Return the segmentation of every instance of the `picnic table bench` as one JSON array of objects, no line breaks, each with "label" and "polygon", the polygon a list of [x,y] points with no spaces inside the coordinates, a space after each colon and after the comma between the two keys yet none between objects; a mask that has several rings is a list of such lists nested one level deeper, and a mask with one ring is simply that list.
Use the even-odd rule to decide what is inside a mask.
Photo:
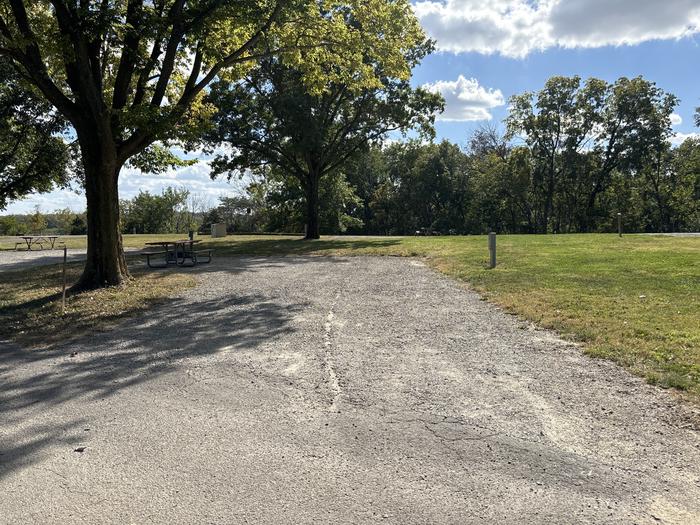
[{"label": "picnic table bench", "polygon": [[[164,268],[171,264],[183,266],[188,259],[192,266],[203,263],[209,263],[212,259],[212,249],[195,250],[195,244],[202,241],[185,239],[186,240],[146,242],[146,246],[160,246],[164,250],[145,252],[144,253],[149,268]],[[162,263],[155,265],[152,262],[152,258],[162,258]]]},{"label": "picnic table bench", "polygon": [[15,250],[18,250],[18,247],[26,245],[28,251],[32,251],[32,247],[37,245],[41,248],[38,249],[43,249],[45,244],[49,244],[51,249],[55,248],[56,241],[60,236],[46,235],[39,235],[37,236],[18,236],[24,241],[15,243]]}]

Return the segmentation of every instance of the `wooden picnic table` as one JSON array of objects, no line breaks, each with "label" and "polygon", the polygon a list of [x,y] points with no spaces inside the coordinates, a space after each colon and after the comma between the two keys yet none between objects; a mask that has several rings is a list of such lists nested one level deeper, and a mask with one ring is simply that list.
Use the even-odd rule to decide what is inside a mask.
[{"label": "wooden picnic table", "polygon": [[[56,241],[60,236],[46,235],[42,235],[40,236],[18,236],[23,239],[27,246],[27,250],[31,250],[33,245],[39,245],[43,250],[43,242],[50,244],[52,250],[55,246]],[[17,249],[17,246],[23,243],[15,243],[15,249]]]},{"label": "wooden picnic table", "polygon": [[[198,264],[197,253],[194,249],[194,245],[201,242],[201,240],[182,239],[173,241],[168,240],[160,241],[154,241],[145,243],[146,246],[159,246],[163,248],[163,252],[146,253],[148,266],[152,268],[150,257],[156,255],[164,255],[165,265],[171,264],[184,265],[188,258],[194,265]],[[207,262],[211,261],[211,250],[207,251]],[[172,250],[169,248],[172,246]]]}]

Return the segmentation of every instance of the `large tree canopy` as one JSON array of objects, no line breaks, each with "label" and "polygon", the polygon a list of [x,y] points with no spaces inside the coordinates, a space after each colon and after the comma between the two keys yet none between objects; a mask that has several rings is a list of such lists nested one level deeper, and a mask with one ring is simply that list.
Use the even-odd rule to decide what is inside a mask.
[{"label": "large tree canopy", "polygon": [[[232,84],[222,82],[213,87],[210,98],[220,109],[214,119],[216,125],[207,136],[211,144],[227,143],[230,147],[230,154],[220,154],[213,163],[213,175],[226,173],[231,176],[249,169],[264,173],[271,167],[297,180],[306,196],[307,239],[319,238],[319,197],[320,181],[323,177],[336,172],[356,153],[370,142],[393,131],[413,129],[432,137],[434,114],[443,108],[442,97],[422,89],[412,89],[407,79],[394,74],[382,58],[378,59],[368,56],[364,62],[375,69],[375,77],[381,80],[377,85],[365,86],[334,80],[333,66],[329,67],[328,80],[320,93],[309,92],[303,80],[303,71],[274,59],[267,60],[251,71],[244,81]],[[431,50],[431,42],[421,38],[405,50],[405,62],[414,65]]]},{"label": "large tree canopy", "polygon": [[[366,57],[381,57],[388,75],[406,79],[411,71],[404,52],[424,36],[407,0],[153,0],[0,0],[0,53],[11,60],[22,77],[33,86],[70,122],[77,136],[84,166],[88,225],[88,257],[79,288],[118,284],[128,275],[118,227],[119,217],[117,188],[120,169],[129,159],[142,153],[155,142],[191,140],[205,127],[213,109],[203,102],[204,89],[216,78],[237,79],[262,58],[276,56],[300,70],[309,89],[319,92],[329,79],[369,88],[380,82]],[[327,64],[338,65],[329,71]]]},{"label": "large tree canopy", "polygon": [[532,152],[536,205],[533,209],[536,230],[540,232],[568,230],[574,225],[581,231],[589,231],[595,221],[598,198],[610,184],[615,170],[638,171],[652,162],[660,150],[668,147],[667,142],[671,134],[671,115],[677,103],[676,97],[664,92],[652,83],[642,78],[622,78],[612,84],[593,78],[584,83],[577,77],[554,77],[548,80],[543,89],[536,93],[525,93],[511,98],[511,110],[506,123],[511,138],[520,135]]},{"label": "large tree canopy", "polygon": [[10,61],[0,55],[0,210],[4,209],[9,201],[20,198],[34,191],[48,191],[56,185],[66,183],[68,176],[69,147],[58,135],[65,127],[65,122],[44,99],[25,86]]}]

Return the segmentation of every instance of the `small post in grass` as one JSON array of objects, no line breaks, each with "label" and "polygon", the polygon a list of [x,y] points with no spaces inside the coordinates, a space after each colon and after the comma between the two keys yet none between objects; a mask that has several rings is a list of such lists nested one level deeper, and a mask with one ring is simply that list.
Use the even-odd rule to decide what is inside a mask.
[{"label": "small post in grass", "polygon": [[490,267],[491,269],[495,268],[497,263],[496,254],[496,233],[491,231],[488,235],[488,243],[490,255]]},{"label": "small post in grass", "polygon": [[622,237],[622,215],[619,211],[617,214],[618,224],[618,233],[619,237]]},{"label": "small post in grass", "polygon": [[65,245],[63,248],[64,253],[63,254],[63,278],[62,301],[62,316],[65,315],[66,295],[66,288],[67,282],[66,275],[67,253],[67,248]]}]

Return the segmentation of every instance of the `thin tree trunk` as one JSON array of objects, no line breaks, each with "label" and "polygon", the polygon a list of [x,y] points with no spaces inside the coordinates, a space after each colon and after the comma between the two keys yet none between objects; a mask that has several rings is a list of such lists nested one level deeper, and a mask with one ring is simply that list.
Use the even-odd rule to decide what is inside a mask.
[{"label": "thin tree trunk", "polygon": [[554,175],[550,174],[547,185],[547,192],[546,196],[544,212],[541,229],[542,227],[541,233],[545,234],[549,233],[549,225],[552,214],[554,197]]},{"label": "thin tree trunk", "polygon": [[124,256],[122,238],[119,226],[118,177],[121,166],[117,163],[115,150],[108,146],[92,143],[86,144],[81,140],[81,145],[85,174],[85,186],[87,205],[87,258],[83,273],[78,282],[73,286],[73,290],[78,291],[122,284],[129,276],[126,260]]},{"label": "thin tree trunk", "polygon": [[307,219],[306,239],[320,239],[319,205],[319,187],[320,177],[314,173],[310,173],[307,178],[305,187],[306,191]]}]

